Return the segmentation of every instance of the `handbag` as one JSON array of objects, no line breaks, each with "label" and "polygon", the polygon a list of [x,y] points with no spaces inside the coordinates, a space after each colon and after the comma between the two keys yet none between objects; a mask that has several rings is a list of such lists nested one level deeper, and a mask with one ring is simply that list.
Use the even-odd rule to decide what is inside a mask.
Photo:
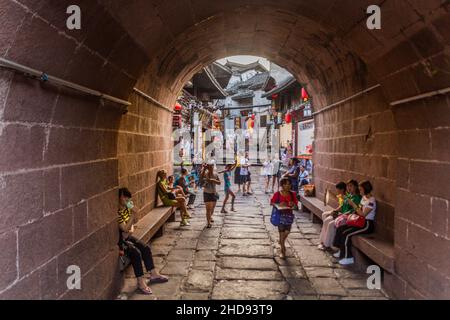
[{"label": "handbag", "polygon": [[304,185],[303,188],[305,197],[315,197],[315,185],[311,184],[307,184],[309,185]]},{"label": "handbag", "polygon": [[130,263],[131,262],[130,258],[126,255],[122,255],[124,256],[119,256],[119,266],[120,272],[123,272],[127,267]]},{"label": "handbag", "polygon": [[350,226],[359,228],[363,228],[365,226],[366,222],[366,218],[357,214],[350,214],[347,219],[347,225]]},{"label": "handbag", "polygon": [[280,210],[279,210],[275,207],[273,207],[271,216],[271,220],[272,225],[277,226],[281,225],[280,224],[280,220],[281,216]]},{"label": "handbag", "polygon": [[338,216],[335,220],[335,227],[337,228],[347,224],[348,216],[347,214],[342,214]]},{"label": "handbag", "polygon": [[124,254],[123,255],[119,255],[119,266],[120,272],[126,271],[125,270],[131,262],[131,260],[128,254],[128,252],[129,248],[133,248],[134,246],[131,242],[124,240],[122,240],[120,245],[119,245]]}]

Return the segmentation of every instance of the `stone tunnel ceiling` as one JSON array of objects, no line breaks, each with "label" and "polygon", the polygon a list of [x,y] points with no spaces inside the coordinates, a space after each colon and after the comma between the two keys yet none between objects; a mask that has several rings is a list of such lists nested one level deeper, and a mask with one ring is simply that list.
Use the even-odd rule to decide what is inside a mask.
[{"label": "stone tunnel ceiling", "polygon": [[[429,29],[430,18],[445,17],[447,12],[440,1],[293,1],[176,1],[130,1],[124,10],[117,1],[101,1],[143,49],[151,61],[147,74],[156,74],[162,84],[175,94],[196,71],[217,59],[237,54],[249,54],[263,56],[285,67],[303,83],[307,83],[320,106],[348,96],[377,82],[382,82],[387,75],[413,62],[418,62],[442,50],[441,40],[448,36],[444,25],[436,24]],[[382,4],[383,11],[382,30],[369,31],[366,26],[366,7],[371,4]],[[412,88],[410,92],[404,92],[405,97],[420,93],[424,88]],[[402,98],[398,93],[391,95],[386,91],[388,98],[395,99]],[[421,31],[412,41],[406,41],[412,34]],[[398,60],[397,47],[402,50],[403,58]],[[418,43],[427,38],[431,47]]]},{"label": "stone tunnel ceiling", "polygon": [[[373,84],[380,83],[389,86],[392,81],[418,75],[414,74],[403,75],[396,72],[405,67],[422,63],[422,69],[418,68],[417,73],[433,73],[434,64],[442,69],[448,62],[443,58],[449,52],[443,48],[448,41],[448,1],[398,0],[385,1],[287,0],[274,1],[264,0],[241,0],[219,1],[195,0],[161,1],[136,0],[124,2],[112,0],[84,1],[77,1],[83,9],[83,29],[68,34],[77,41],[79,46],[75,50],[79,59],[70,59],[73,49],[62,42],[58,54],[61,65],[65,59],[72,61],[73,69],[57,70],[58,62],[44,70],[73,78],[71,74],[78,72],[77,64],[84,61],[79,51],[81,44],[89,48],[85,55],[95,52],[100,59],[111,60],[117,68],[124,70],[126,79],[117,79],[116,91],[126,98],[126,82],[130,89],[139,78],[141,87],[167,104],[172,103],[183,84],[198,70],[217,59],[236,54],[246,54],[263,56],[288,69],[301,82],[307,84],[319,107],[348,96]],[[59,30],[65,30],[65,15],[60,15],[71,1],[48,2],[47,1],[18,1],[31,11],[36,10],[40,16]],[[395,93],[383,86],[384,94],[391,100],[412,96],[431,89],[429,84],[418,86],[410,81],[405,82],[403,93]],[[366,8],[373,4],[381,5],[383,12],[381,30],[368,30],[366,26]],[[19,51],[25,39],[16,39],[15,44],[9,43],[12,39],[5,34],[6,45],[12,45],[9,56],[16,57],[14,47]],[[40,22],[29,26],[29,39],[42,36]],[[78,75],[73,77],[83,83],[90,83]],[[108,77],[110,70],[98,76]],[[15,20],[20,22],[23,16],[18,15]],[[17,32],[11,24],[11,33]]]}]

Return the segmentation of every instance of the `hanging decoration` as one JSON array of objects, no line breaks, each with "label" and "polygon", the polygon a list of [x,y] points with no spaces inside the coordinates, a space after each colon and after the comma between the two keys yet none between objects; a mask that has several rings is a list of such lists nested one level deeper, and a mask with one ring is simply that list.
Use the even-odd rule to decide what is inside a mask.
[{"label": "hanging decoration", "polygon": [[270,97],[272,97],[272,99],[277,99],[279,95],[278,94],[274,94]]},{"label": "hanging decoration", "polygon": [[252,114],[251,117],[252,120],[254,121],[256,117],[256,115],[254,114]]},{"label": "hanging decoration", "polygon": [[302,88],[301,91],[302,100],[305,102],[309,100],[309,96],[305,88]]},{"label": "hanging decoration", "polygon": [[172,127],[175,128],[181,128],[182,124],[182,114],[181,116],[182,111],[182,107],[178,102],[175,106],[174,111],[172,122]]},{"label": "hanging decoration", "polygon": [[285,120],[287,124],[290,124],[292,121],[292,117],[291,113],[287,113],[285,117]]}]

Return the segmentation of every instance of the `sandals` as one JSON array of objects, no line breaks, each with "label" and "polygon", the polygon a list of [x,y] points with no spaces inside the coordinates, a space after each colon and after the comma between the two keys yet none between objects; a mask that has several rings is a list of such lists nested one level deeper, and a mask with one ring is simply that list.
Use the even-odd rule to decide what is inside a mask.
[{"label": "sandals", "polygon": [[211,229],[212,227],[213,226],[209,223],[206,227],[207,229]]},{"label": "sandals", "polygon": [[229,212],[224,209],[223,210],[222,208],[221,213],[226,214]]},{"label": "sandals", "polygon": [[138,287],[137,291],[141,294],[146,295],[151,295],[153,294],[152,290],[148,287],[144,288]]},{"label": "sandals", "polygon": [[161,275],[158,276],[153,278],[151,277],[150,276],[149,283],[154,284],[167,283],[169,280],[169,278],[165,276]]}]

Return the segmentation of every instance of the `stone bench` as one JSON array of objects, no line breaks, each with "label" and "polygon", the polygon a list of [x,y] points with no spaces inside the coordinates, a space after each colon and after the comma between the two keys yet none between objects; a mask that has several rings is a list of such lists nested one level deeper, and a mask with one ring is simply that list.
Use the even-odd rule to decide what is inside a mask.
[{"label": "stone bench", "polygon": [[[166,222],[175,222],[175,215],[176,211],[175,208],[169,207],[157,207],[152,210],[135,224],[135,230],[133,234],[133,237],[144,243],[149,243],[151,239],[163,236],[164,231],[164,227]],[[129,268],[130,262],[126,263],[126,268]]]},{"label": "stone bench", "polygon": [[[394,245],[390,242],[380,238],[375,234],[355,236],[351,238],[353,246],[379,265],[382,268],[390,273],[394,273]],[[305,211],[311,212],[311,217],[313,221],[322,220],[322,214],[323,212],[332,210],[333,208],[324,204],[324,201],[314,197],[306,197],[302,195],[299,195],[302,206],[302,210]]]},{"label": "stone bench", "polygon": [[162,236],[164,232],[164,227],[166,222],[171,222],[175,221],[175,209],[171,207],[158,207],[153,209],[146,215],[135,224],[135,230],[132,236],[145,243],[147,243],[153,238]]}]

